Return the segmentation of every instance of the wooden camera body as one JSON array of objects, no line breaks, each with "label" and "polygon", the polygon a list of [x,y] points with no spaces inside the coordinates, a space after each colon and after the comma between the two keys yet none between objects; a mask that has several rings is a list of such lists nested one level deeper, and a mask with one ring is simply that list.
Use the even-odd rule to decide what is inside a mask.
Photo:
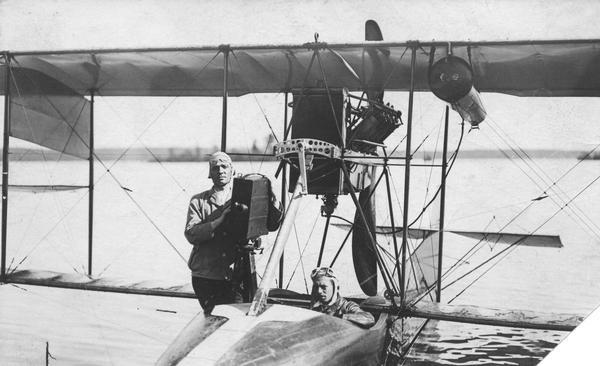
[{"label": "wooden camera body", "polygon": [[234,178],[231,201],[231,205],[229,233],[237,240],[244,241],[257,238],[268,233],[267,223],[269,204],[269,188],[270,182],[268,178],[259,174],[250,174],[240,178]]}]

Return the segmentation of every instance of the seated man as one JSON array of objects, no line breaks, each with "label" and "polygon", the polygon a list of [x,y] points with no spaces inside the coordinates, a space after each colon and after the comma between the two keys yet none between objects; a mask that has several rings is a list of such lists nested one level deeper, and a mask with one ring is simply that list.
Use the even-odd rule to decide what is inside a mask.
[{"label": "seated man", "polygon": [[363,327],[369,327],[373,325],[375,321],[372,314],[361,309],[359,305],[340,296],[339,291],[339,286],[338,281],[334,274],[332,269],[327,267],[321,267],[313,270],[311,274],[311,278],[313,282],[313,287],[311,297],[311,309],[323,313],[348,320]]}]

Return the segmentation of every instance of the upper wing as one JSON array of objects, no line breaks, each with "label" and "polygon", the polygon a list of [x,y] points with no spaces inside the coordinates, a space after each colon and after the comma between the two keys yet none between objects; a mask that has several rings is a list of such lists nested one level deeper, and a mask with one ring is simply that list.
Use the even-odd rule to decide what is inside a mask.
[{"label": "upper wing", "polygon": [[[567,40],[563,41],[499,42],[459,42],[393,43],[375,42],[347,45],[307,44],[303,45],[220,47],[150,50],[96,50],[64,52],[11,53],[11,68],[22,69],[18,77],[28,77],[38,84],[48,83],[48,78],[53,79],[81,94],[88,94],[91,89],[104,96],[223,96],[224,50],[228,49],[228,94],[234,96],[255,93],[279,92],[302,88],[347,88],[355,91],[383,87],[387,90],[409,90],[410,84],[411,46],[417,46],[415,81],[416,90],[428,91],[427,74],[430,62],[447,55],[447,45],[451,43],[453,54],[467,60],[473,68],[476,88],[482,92],[494,92],[525,96],[600,96],[600,40]],[[0,71],[0,91],[5,92],[6,65]],[[52,94],[52,85],[40,85],[40,89]]]}]

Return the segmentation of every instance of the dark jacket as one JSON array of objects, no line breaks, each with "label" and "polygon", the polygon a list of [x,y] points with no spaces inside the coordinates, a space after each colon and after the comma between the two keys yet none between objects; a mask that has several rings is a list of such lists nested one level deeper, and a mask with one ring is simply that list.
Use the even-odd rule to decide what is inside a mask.
[{"label": "dark jacket", "polygon": [[370,327],[376,322],[372,314],[361,309],[355,302],[347,300],[338,294],[336,294],[337,298],[336,301],[329,305],[324,305],[320,303],[316,303],[312,308],[313,310],[350,321],[364,327]]},{"label": "dark jacket", "polygon": [[188,265],[192,272],[192,276],[218,280],[230,279],[230,267],[234,262],[236,254],[236,244],[234,240],[226,235],[220,230],[212,231],[209,223],[219,217],[227,204],[221,205],[217,205],[213,195],[215,190],[211,189],[203,192],[192,197],[188,209],[187,220],[184,234],[189,243],[193,245],[189,260]]}]

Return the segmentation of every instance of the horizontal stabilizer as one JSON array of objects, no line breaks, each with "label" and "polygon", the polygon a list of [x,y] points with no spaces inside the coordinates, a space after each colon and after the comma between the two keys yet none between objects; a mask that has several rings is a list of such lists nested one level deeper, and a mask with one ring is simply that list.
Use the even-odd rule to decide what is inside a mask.
[{"label": "horizontal stabilizer", "polygon": [[[443,230],[447,232],[478,240],[483,240],[497,244],[503,244],[510,245],[516,243],[521,246],[547,247],[552,248],[562,248],[563,246],[559,235],[543,235],[523,233],[507,233],[487,231]],[[423,239],[436,232],[436,230],[419,228],[410,228],[408,231],[408,237],[411,239]],[[393,232],[391,226],[376,226],[376,233],[383,235],[391,235]],[[345,223],[334,223],[337,227],[349,229],[352,225]],[[402,236],[402,227],[395,227],[395,235]]]},{"label": "horizontal stabilizer", "polygon": [[559,235],[535,235],[529,234],[488,232],[478,231],[462,231],[452,230],[448,232],[478,240],[483,240],[497,244],[506,244],[511,245],[515,243],[521,246],[547,247],[554,248],[562,248],[563,246]]},{"label": "horizontal stabilizer", "polygon": [[[423,239],[428,236],[436,232],[436,230],[428,229],[418,229],[410,228],[408,231],[408,237],[412,239]],[[376,226],[376,234],[385,235],[392,235],[392,228],[389,226]],[[346,229],[350,229],[352,225],[347,223],[332,223],[331,225],[342,228]],[[397,236],[402,236],[402,227],[395,227],[396,232],[395,232]]]},{"label": "horizontal stabilizer", "polygon": [[428,302],[421,302],[412,306],[408,311],[407,316],[447,321],[475,324],[481,324],[495,326],[502,326],[520,328],[562,331],[571,331],[583,321],[584,316],[576,314],[541,313],[522,310],[507,310],[495,309],[472,306],[443,304]]}]

